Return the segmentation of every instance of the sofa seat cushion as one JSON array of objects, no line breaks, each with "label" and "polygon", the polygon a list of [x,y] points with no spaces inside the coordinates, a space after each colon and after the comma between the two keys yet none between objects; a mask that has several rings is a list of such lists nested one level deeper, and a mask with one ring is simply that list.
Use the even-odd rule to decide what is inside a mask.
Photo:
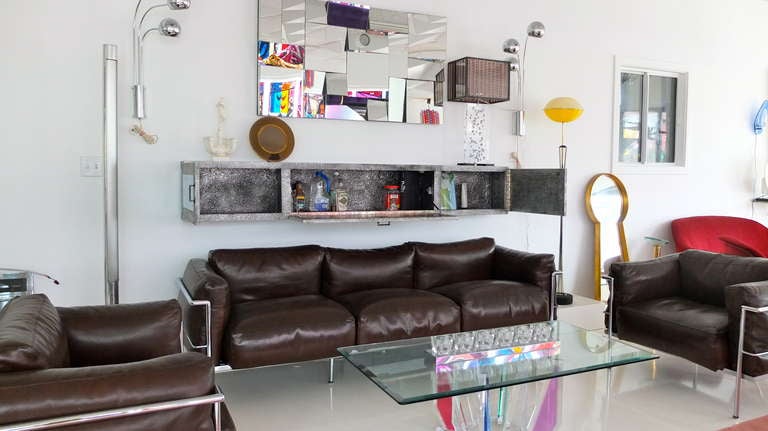
[{"label": "sofa seat cushion", "polygon": [[363,344],[457,332],[460,330],[460,311],[458,306],[448,298],[431,292],[409,289],[389,288],[351,293],[337,298],[339,302],[352,312],[357,322],[357,344]]},{"label": "sofa seat cushion", "polygon": [[713,370],[724,369],[728,364],[728,315],[726,309],[693,301],[679,297],[668,297],[625,305],[618,309],[618,319],[619,337],[626,340],[653,347],[665,352],[683,357]]},{"label": "sofa seat cushion", "polygon": [[35,370],[68,366],[69,359],[67,338],[58,312],[45,295],[37,294],[14,298],[0,313],[0,372]]},{"label": "sofa seat cushion", "polygon": [[434,288],[429,291],[448,297],[461,307],[461,330],[465,331],[514,325],[549,320],[549,293],[540,287],[525,283],[497,280],[480,280],[456,283]]},{"label": "sofa seat cushion", "polygon": [[355,322],[353,316],[342,306],[331,300],[319,295],[305,295],[294,297],[257,301],[234,305],[232,311],[225,342],[227,361],[234,368],[243,368],[324,358],[337,356],[336,348],[355,344]]}]

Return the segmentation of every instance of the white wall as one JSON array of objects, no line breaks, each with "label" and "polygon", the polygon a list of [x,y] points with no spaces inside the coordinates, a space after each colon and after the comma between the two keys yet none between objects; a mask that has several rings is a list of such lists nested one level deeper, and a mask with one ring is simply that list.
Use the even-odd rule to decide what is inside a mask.
[{"label": "white wall", "polygon": [[[216,99],[225,96],[231,112],[228,132],[242,141],[235,159],[256,160],[246,136],[256,117],[255,78],[256,0],[194,1],[192,10],[173,14],[184,26],[180,40],[153,38],[146,48],[146,81],[150,91],[147,129],[161,136],[157,146],[149,146],[127,132],[130,126],[130,23],[135,2],[86,0],[52,1],[0,0],[0,247],[0,266],[30,267],[55,274],[62,282],[62,288],[39,284],[59,304],[95,304],[103,302],[101,179],[79,177],[79,156],[101,154],[101,43],[120,45],[120,155],[121,285],[123,302],[173,297],[173,281],[190,257],[203,257],[212,248],[288,245],[310,243],[348,247],[375,247],[409,240],[446,241],[486,235],[509,247],[550,253],[557,250],[557,217],[519,214],[472,218],[460,221],[403,223],[384,228],[367,225],[307,226],[291,222],[192,226],[179,218],[179,160],[207,160],[201,137],[214,133]],[[606,0],[509,1],[368,0],[374,6],[449,16],[449,58],[471,56],[503,58],[499,46],[506,37],[523,37],[527,23],[537,18],[548,26],[545,39],[532,41],[528,59],[529,136],[520,148],[525,167],[556,167],[559,126],[546,120],[540,109],[552,96],[575,96],[587,108],[583,118],[569,126],[569,180],[566,255],[568,290],[591,294],[591,226],[583,210],[583,190],[592,174],[610,171],[614,54],[683,64],[691,70],[689,120],[690,167],[688,175],[623,175],[632,200],[627,228],[633,258],[648,257],[651,248],[641,237],[651,234],[669,237],[668,222],[673,218],[704,213],[750,216],[751,172],[754,139],[748,126],[756,108],[768,94],[768,3],[761,0],[649,0],[641,2]],[[440,127],[303,120],[290,121],[298,143],[290,162],[454,163],[462,157],[463,104],[448,104],[446,125]],[[507,125],[509,103],[492,108],[491,133],[495,163],[505,165],[514,142]],[[164,16],[156,11],[152,22]]]}]

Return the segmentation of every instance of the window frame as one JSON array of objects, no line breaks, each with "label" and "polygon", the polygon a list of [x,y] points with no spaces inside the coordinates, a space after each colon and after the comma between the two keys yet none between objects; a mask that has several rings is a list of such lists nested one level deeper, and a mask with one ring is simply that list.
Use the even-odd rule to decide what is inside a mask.
[{"label": "window frame", "polygon": [[[629,174],[686,174],[688,165],[688,152],[689,146],[687,142],[688,114],[688,92],[690,73],[687,68],[681,65],[660,62],[651,60],[636,59],[614,56],[614,84],[612,153],[611,157],[612,173]],[[648,163],[645,159],[648,153],[646,146],[648,142],[643,138],[647,133],[648,104],[650,76],[670,77],[677,78],[675,133],[675,161],[670,163]],[[636,163],[624,162],[619,161],[620,148],[621,114],[621,73],[643,74],[643,111],[641,115],[641,161]]]}]

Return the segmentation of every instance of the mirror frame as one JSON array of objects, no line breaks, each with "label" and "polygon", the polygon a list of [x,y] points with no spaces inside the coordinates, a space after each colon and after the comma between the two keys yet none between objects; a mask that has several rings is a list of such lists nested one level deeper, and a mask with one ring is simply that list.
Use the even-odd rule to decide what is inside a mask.
[{"label": "mirror frame", "polygon": [[622,204],[621,213],[617,223],[618,234],[622,260],[629,261],[629,255],[624,226],[624,221],[628,213],[629,205],[629,200],[627,190],[622,181],[614,175],[609,173],[599,173],[592,177],[587,186],[585,196],[585,204],[588,216],[594,224],[594,255],[593,262],[594,268],[593,272],[594,282],[594,299],[601,300],[602,268],[603,264],[601,254],[601,223],[597,218],[592,208],[591,199],[593,188],[599,178],[605,176],[609,178],[616,184],[622,199]]}]

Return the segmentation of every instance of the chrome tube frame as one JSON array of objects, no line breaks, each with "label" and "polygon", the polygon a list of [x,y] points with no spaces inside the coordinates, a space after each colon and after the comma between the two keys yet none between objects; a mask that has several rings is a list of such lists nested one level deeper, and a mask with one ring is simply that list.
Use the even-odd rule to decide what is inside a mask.
[{"label": "chrome tube frame", "polygon": [[614,278],[609,275],[602,274],[600,278],[607,282],[609,291],[609,296],[608,307],[605,313],[607,313],[608,317],[608,341],[610,346],[613,336],[613,324],[614,308],[613,304],[614,302]]},{"label": "chrome tube frame", "polygon": [[742,305],[741,310],[739,328],[739,337],[737,357],[737,362],[736,379],[733,398],[733,408],[732,417],[735,419],[739,418],[740,412],[740,407],[741,385],[743,374],[743,355],[746,355],[754,357],[764,357],[768,356],[768,352],[764,352],[758,353],[748,352],[744,350],[744,341],[746,317],[747,312],[763,314],[768,313],[768,307],[761,307],[759,308]]},{"label": "chrome tube frame", "polygon": [[118,58],[116,45],[104,44],[103,49],[103,155],[104,176],[103,180],[104,194],[104,208],[105,286],[105,304],[110,305],[119,303],[119,235],[118,212],[118,137],[117,133],[118,123],[118,114],[117,110],[118,102]]},{"label": "chrome tube frame", "polygon": [[0,431],[31,431],[46,430],[107,420],[153,413],[209,404],[213,404],[215,431],[221,431],[221,404],[226,399],[217,386],[216,392],[210,395],[176,400],[153,403],[85,413],[7,425],[0,426]]},{"label": "chrome tube frame", "polygon": [[195,345],[192,341],[190,337],[186,332],[186,325],[182,321],[182,329],[184,345],[188,345],[192,350],[205,349],[207,357],[212,357],[212,344],[211,340],[212,336],[212,306],[210,301],[206,300],[196,300],[192,298],[189,292],[181,279],[177,279],[177,285],[186,303],[192,307],[205,307],[204,317],[205,315],[205,330],[206,336],[205,343],[201,345]]},{"label": "chrome tube frame", "polygon": [[335,359],[336,358],[332,357],[329,360],[329,379],[328,383],[330,384],[334,383],[334,365]]},{"label": "chrome tube frame", "polygon": [[559,289],[563,276],[563,272],[559,270],[553,272],[551,276],[550,297],[550,312],[549,316],[550,320],[556,320],[557,318],[556,312],[557,302],[557,293]]}]

